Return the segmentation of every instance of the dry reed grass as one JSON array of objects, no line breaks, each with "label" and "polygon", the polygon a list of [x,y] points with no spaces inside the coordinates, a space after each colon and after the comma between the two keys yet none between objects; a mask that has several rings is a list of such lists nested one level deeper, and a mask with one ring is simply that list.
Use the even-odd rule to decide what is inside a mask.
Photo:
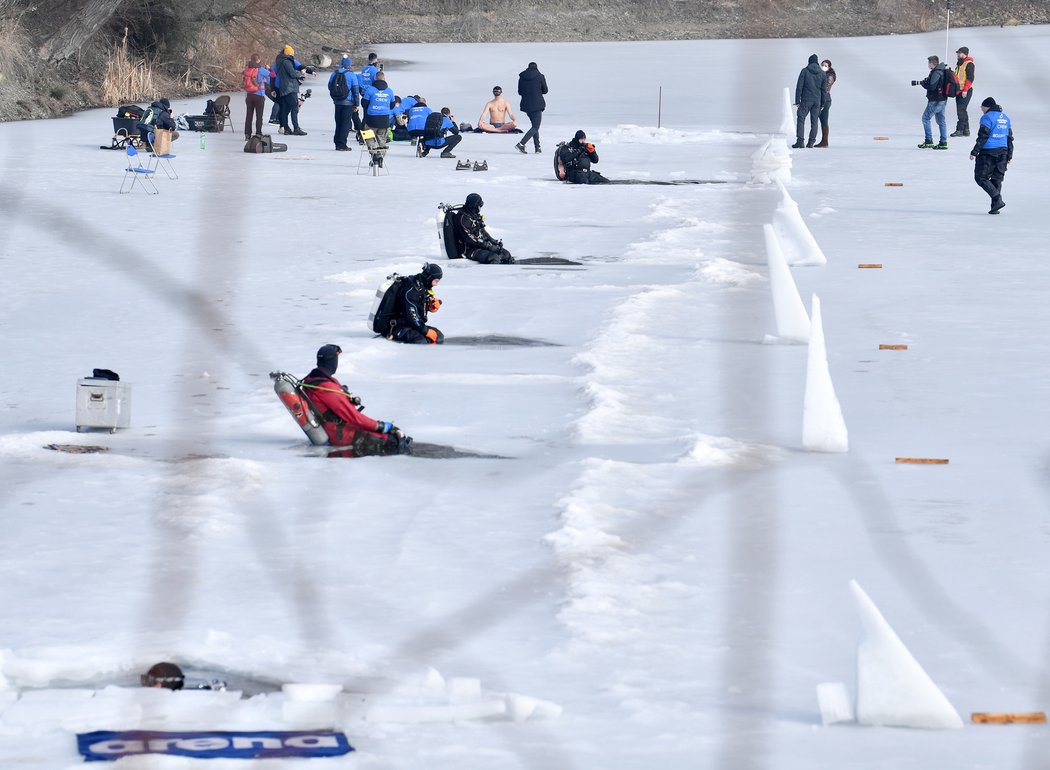
[{"label": "dry reed grass", "polygon": [[153,62],[147,58],[130,54],[127,39],[127,29],[120,45],[116,46],[107,54],[99,96],[103,103],[108,106],[117,106],[143,100],[153,100],[158,92],[155,80]]}]

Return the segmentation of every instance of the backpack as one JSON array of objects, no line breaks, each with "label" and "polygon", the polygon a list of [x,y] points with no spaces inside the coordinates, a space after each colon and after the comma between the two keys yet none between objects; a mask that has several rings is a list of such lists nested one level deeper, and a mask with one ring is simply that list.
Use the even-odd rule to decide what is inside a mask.
[{"label": "backpack", "polygon": [[438,140],[443,139],[444,133],[441,128],[443,121],[445,117],[442,112],[433,112],[427,117],[424,129],[424,140]]},{"label": "backpack", "polygon": [[946,68],[943,72],[943,76],[942,83],[938,90],[942,94],[948,98],[953,98],[959,94],[960,88],[960,84],[957,76],[953,70]]},{"label": "backpack", "polygon": [[335,100],[339,101],[344,100],[350,95],[350,88],[348,84],[345,71],[337,71],[329,85],[330,96]]},{"label": "backpack", "polygon": [[259,68],[249,68],[244,69],[243,78],[244,91],[254,93],[257,91],[258,85],[257,81]]},{"label": "backpack", "polygon": [[405,277],[393,272],[377,289],[375,299],[368,319],[369,329],[373,332],[388,337],[392,331],[390,327],[395,315],[397,300]]},{"label": "backpack", "polygon": [[448,259],[457,259],[463,257],[464,245],[456,239],[454,220],[455,215],[462,209],[462,204],[456,205],[450,205],[442,204],[438,209],[444,212],[441,220],[439,240],[443,252]]}]

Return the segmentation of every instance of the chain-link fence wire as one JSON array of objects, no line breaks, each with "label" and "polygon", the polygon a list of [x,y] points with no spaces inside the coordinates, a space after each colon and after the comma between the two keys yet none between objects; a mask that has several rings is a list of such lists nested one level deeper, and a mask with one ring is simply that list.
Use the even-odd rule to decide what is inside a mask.
[{"label": "chain-link fence wire", "polygon": [[[207,287],[238,279],[242,267],[234,261],[211,259],[208,246],[236,231],[228,222],[201,228],[201,281],[185,285],[105,231],[68,213],[61,205],[32,195],[7,181],[0,188],[4,219],[24,221],[62,240],[83,257],[122,273],[152,298],[175,307],[193,326],[195,338],[243,372],[253,372],[266,354],[208,299]],[[725,616],[726,657],[722,679],[727,686],[742,681],[768,681],[773,668],[768,641],[775,632],[771,601],[778,578],[777,498],[770,484],[754,484],[735,476],[711,484],[709,500],[720,487],[732,493],[731,563],[725,574],[747,573],[752,580],[726,585],[732,611]],[[971,649],[976,663],[1016,679],[1028,679],[1035,673],[1004,646],[985,622],[953,601],[930,567],[903,539],[876,538],[871,534],[895,517],[891,500],[863,460],[853,456],[838,480],[852,494],[856,510],[864,520],[875,553],[926,617],[949,633]],[[496,585],[469,604],[392,645],[391,657],[428,661],[435,651],[461,645],[515,610],[537,600],[536,584],[546,584],[558,592],[565,577],[562,568],[546,565],[528,571],[508,583]],[[331,616],[308,572],[275,561],[269,544],[284,541],[285,516],[264,500],[253,500],[248,534],[258,563],[269,566],[272,592],[286,602],[302,643],[321,647],[331,640],[339,619]],[[186,623],[197,585],[193,577],[199,565],[192,542],[163,515],[156,515],[157,566],[149,592],[155,601],[163,601],[172,628]],[[721,767],[764,768],[777,764],[761,731],[735,729],[727,716],[725,735],[719,753]],[[680,524],[668,517],[644,516],[620,534],[641,549],[671,537]],[[735,395],[761,386],[770,379],[749,373],[746,380],[730,365],[720,369],[727,410],[744,409]],[[571,768],[576,766],[569,750],[547,743],[543,760],[522,754],[524,766]],[[743,56],[726,65],[742,85],[763,75],[760,65]],[[726,303],[724,322],[728,328],[751,321],[746,308],[731,301]],[[741,217],[758,228],[770,214],[758,204]],[[1038,673],[1041,694],[1050,694],[1050,656]],[[190,422],[180,423],[181,432],[197,441],[210,432]],[[162,484],[182,479],[188,467],[172,463]],[[217,188],[201,197],[201,209],[222,205]],[[1026,754],[1025,767],[1037,768],[1043,759],[1034,748]],[[143,607],[143,630],[151,627],[152,608]],[[767,393],[747,406],[768,401],[774,394]],[[999,663],[987,663],[987,651],[993,650]],[[235,173],[217,157],[221,173]],[[289,584],[286,574],[297,575]]]}]

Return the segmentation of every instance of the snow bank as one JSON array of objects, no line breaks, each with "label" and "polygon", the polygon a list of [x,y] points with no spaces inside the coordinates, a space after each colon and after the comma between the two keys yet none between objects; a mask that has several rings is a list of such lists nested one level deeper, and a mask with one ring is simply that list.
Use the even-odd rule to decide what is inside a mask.
[{"label": "snow bank", "polygon": [[796,285],[780,246],[775,230],[770,224],[763,227],[769,272],[769,278],[775,314],[778,339],[791,342],[805,342],[809,340],[810,332],[810,321]]},{"label": "snow bank", "polygon": [[771,136],[760,148],[753,153],[751,158],[750,183],[757,185],[766,185],[774,183],[780,183],[785,184],[791,182],[791,174],[792,162],[790,150],[784,138],[779,136]]},{"label": "snow bank", "polygon": [[820,248],[800,214],[798,206],[788,193],[782,181],[777,180],[777,184],[782,196],[781,200],[774,213],[773,222],[789,264],[796,266],[821,266],[827,264],[827,259]]}]

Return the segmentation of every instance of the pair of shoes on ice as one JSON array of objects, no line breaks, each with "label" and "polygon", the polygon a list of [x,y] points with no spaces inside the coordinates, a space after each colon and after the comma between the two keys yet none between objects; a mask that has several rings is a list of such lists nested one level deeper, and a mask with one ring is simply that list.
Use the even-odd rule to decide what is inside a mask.
[{"label": "pair of shoes on ice", "polygon": [[918,148],[923,149],[931,149],[944,150],[948,149],[947,141],[934,144],[931,138],[917,145]]},{"label": "pair of shoes on ice", "polygon": [[[296,128],[294,131],[290,132],[291,135],[304,136],[308,135],[307,132],[303,131],[299,128]],[[285,133],[288,134],[287,130]]]},{"label": "pair of shoes on ice", "polygon": [[1005,207],[1005,203],[1000,196],[999,198],[993,200],[991,207],[988,213],[992,215],[998,215],[1001,209]]},{"label": "pair of shoes on ice", "polygon": [[968,131],[964,131],[958,130],[949,135],[952,137],[968,137],[971,133]]},{"label": "pair of shoes on ice", "polygon": [[[527,151],[524,145],[520,143],[516,143],[514,146],[519,152],[523,154],[527,154]],[[539,154],[541,153],[540,146],[535,144],[534,153]]]},{"label": "pair of shoes on ice", "polygon": [[472,165],[468,158],[467,160],[461,161],[457,161],[456,170],[463,170],[484,171],[488,170],[487,160],[482,162],[474,162]]},{"label": "pair of shoes on ice", "polygon": [[338,151],[351,151],[351,148],[346,146],[342,146],[344,147],[336,147],[335,150]]}]

